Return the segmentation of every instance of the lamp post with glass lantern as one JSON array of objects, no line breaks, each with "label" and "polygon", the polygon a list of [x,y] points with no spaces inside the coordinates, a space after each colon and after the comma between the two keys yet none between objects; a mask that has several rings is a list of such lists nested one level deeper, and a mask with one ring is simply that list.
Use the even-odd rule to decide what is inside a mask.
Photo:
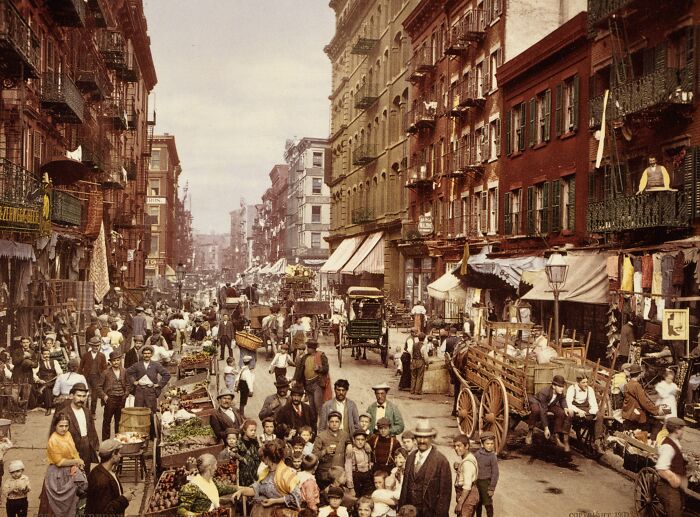
[{"label": "lamp post with glass lantern", "polygon": [[562,288],[566,281],[569,266],[566,263],[564,256],[560,252],[557,247],[550,256],[545,266],[546,275],[554,297],[554,308],[555,342],[558,348],[560,340],[559,317],[559,298]]},{"label": "lamp post with glass lantern", "polygon": [[181,263],[178,263],[176,270],[176,274],[178,289],[178,306],[179,310],[182,310],[182,289],[184,278],[185,280],[186,272],[185,266]]}]

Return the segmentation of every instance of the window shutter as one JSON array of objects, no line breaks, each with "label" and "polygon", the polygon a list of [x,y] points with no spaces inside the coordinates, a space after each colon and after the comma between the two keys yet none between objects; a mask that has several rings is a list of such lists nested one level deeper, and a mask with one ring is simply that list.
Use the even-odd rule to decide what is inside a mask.
[{"label": "window shutter", "polygon": [[550,229],[550,182],[544,182],[542,188],[542,204],[541,208],[540,229],[541,234],[549,233]]},{"label": "window shutter", "polygon": [[483,7],[484,14],[484,18],[486,25],[490,24],[491,20],[491,4],[492,0],[484,0]]},{"label": "window shutter", "polygon": [[511,123],[512,111],[508,110],[505,117],[504,121],[505,127],[505,143],[506,155],[512,155],[511,127]]},{"label": "window shutter", "polygon": [[452,201],[453,209],[453,215],[454,221],[453,230],[453,234],[456,235],[461,233],[462,223],[462,200],[458,198]]},{"label": "window shutter", "polygon": [[518,140],[518,150],[521,151],[525,149],[525,142],[526,120],[526,103],[522,102],[520,105],[520,132]]},{"label": "window shutter", "polygon": [[496,156],[499,157],[501,153],[501,125],[500,120],[496,120],[494,126],[495,135],[494,136],[494,141],[496,149]]},{"label": "window shutter", "polygon": [[575,132],[578,128],[579,116],[579,99],[580,81],[578,76],[573,76],[572,99],[571,98],[572,105],[572,126],[571,130]]},{"label": "window shutter", "polygon": [[568,202],[566,209],[568,212],[568,229],[573,231],[575,228],[575,210],[576,202],[575,204],[576,192],[576,181],[575,176],[572,176],[569,181],[569,185]]},{"label": "window shutter", "polygon": [[480,230],[482,234],[486,234],[488,230],[487,226],[488,220],[488,191],[482,191],[480,197],[481,197],[480,214]]},{"label": "window shutter", "polygon": [[483,163],[488,162],[490,157],[489,154],[489,125],[490,124],[486,123],[483,128],[481,134],[481,143],[480,141],[481,149],[481,159]]},{"label": "window shutter", "polygon": [[530,186],[527,190],[527,226],[526,230],[528,235],[535,235],[535,186]]},{"label": "window shutter", "polygon": [[555,180],[551,182],[551,231],[559,231],[561,228],[561,180]]},{"label": "window shutter", "polygon": [[547,142],[550,140],[551,120],[551,101],[552,103],[551,94],[551,90],[545,90],[544,99],[544,117],[545,121],[544,136],[544,141]]},{"label": "window shutter", "polygon": [[511,203],[511,198],[512,194],[508,191],[504,196],[504,235],[513,235],[512,222],[512,217],[511,212],[512,208]]},{"label": "window shutter", "polygon": [[563,84],[559,83],[556,87],[556,99],[555,97],[556,108],[555,117],[556,135],[559,136],[562,134],[563,128]]},{"label": "window shutter", "polygon": [[691,148],[686,150],[686,155],[683,163],[684,179],[684,188],[686,192],[686,196],[690,218],[694,219],[700,216],[700,170],[698,152],[698,148]]},{"label": "window shutter", "polygon": [[494,194],[494,205],[492,208],[493,215],[493,219],[491,222],[491,226],[495,232],[493,233],[498,233],[499,227],[499,188],[496,186]]},{"label": "window shutter", "polygon": [[493,0],[494,4],[494,11],[496,15],[496,16],[500,16],[502,13],[502,0]]},{"label": "window shutter", "polygon": [[492,84],[490,73],[490,56],[486,55],[485,59],[483,61],[482,69],[483,73],[482,82],[482,92],[484,96],[490,92]]},{"label": "window shutter", "polygon": [[530,118],[529,137],[529,146],[532,147],[535,145],[536,139],[535,137],[536,133],[536,98],[531,98],[529,105],[530,112],[529,114]]}]

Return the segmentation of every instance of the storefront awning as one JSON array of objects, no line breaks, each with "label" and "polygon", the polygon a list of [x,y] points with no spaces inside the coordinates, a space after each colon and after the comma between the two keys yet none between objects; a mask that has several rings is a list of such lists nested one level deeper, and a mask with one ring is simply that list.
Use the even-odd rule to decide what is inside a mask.
[{"label": "storefront awning", "polygon": [[[606,269],[607,253],[585,253],[569,252],[565,259],[569,267],[567,278],[559,297],[560,301],[564,301],[595,304],[609,304],[609,281]],[[553,301],[553,295],[544,268],[527,276],[523,279],[533,283],[533,288],[523,296],[523,299]]]},{"label": "storefront awning", "polygon": [[264,266],[258,271],[258,274],[264,275],[265,274],[269,274],[271,266],[269,263]]},{"label": "storefront awning", "polygon": [[31,244],[19,243],[12,241],[0,239],[0,257],[7,258],[12,258],[20,260],[36,261],[34,250]]},{"label": "storefront awning", "polygon": [[285,258],[280,258],[277,262],[272,265],[268,273],[272,275],[280,275],[284,274],[285,270],[286,270],[287,262]]},{"label": "storefront awning", "polygon": [[353,255],[361,243],[364,238],[363,236],[355,236],[343,240],[335,251],[331,255],[325,263],[320,269],[320,273],[328,273],[330,274],[339,272],[343,268]]},{"label": "storefront awning", "polygon": [[489,258],[488,255],[491,251],[491,246],[485,246],[479,254],[470,256],[468,260],[468,266],[478,273],[485,274],[490,274],[496,276],[517,290],[524,271],[537,270],[544,270],[545,260],[543,257],[533,256],[502,258]]},{"label": "storefront awning", "polygon": [[380,274],[384,274],[384,247],[383,232],[377,232],[372,234],[365,240],[352,257],[342,269],[340,273],[347,274],[359,274],[363,273]]},{"label": "storefront awning", "polygon": [[463,301],[466,300],[467,292],[465,288],[461,285],[461,282],[449,269],[445,274],[427,286],[429,296],[436,299],[441,300]]}]

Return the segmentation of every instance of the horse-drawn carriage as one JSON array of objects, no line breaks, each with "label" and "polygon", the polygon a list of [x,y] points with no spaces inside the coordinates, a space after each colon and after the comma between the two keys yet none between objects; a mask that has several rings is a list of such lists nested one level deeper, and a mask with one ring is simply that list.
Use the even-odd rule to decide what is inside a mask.
[{"label": "horse-drawn carriage", "polygon": [[361,351],[366,358],[366,348],[378,350],[384,367],[388,367],[388,353],[389,343],[384,300],[384,296],[380,290],[372,287],[350,287],[347,292],[349,312],[348,322],[342,340],[337,346],[339,364],[342,368],[342,352],[344,348],[352,348],[354,356],[359,358]]}]

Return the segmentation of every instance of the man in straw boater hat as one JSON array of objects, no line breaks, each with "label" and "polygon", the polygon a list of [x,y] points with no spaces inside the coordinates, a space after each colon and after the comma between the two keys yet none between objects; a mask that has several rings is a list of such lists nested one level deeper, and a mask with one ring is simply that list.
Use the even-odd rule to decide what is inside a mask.
[{"label": "man in straw boater hat", "polygon": [[266,397],[258,416],[261,421],[268,417],[275,417],[278,410],[287,403],[289,396],[289,390],[290,382],[284,377],[279,377],[273,382],[277,392]]},{"label": "man in straw boater hat", "polygon": [[438,432],[431,426],[428,418],[417,418],[418,422],[413,432],[417,445],[417,449],[410,453],[406,461],[405,473],[398,504],[399,508],[405,505],[412,505],[416,507],[418,516],[442,517],[448,517],[450,505],[452,498],[452,479],[450,463],[432,444]]},{"label": "man in straw boater hat", "polygon": [[388,383],[383,383],[371,387],[375,394],[376,401],[369,406],[366,411],[371,417],[369,430],[373,433],[377,427],[378,420],[382,418],[387,418],[390,423],[390,435],[395,436],[400,435],[404,430],[404,423],[399,407],[387,400],[387,395],[390,389]]},{"label": "man in straw boater hat", "polygon": [[233,402],[235,395],[232,389],[223,388],[218,392],[217,401],[219,406],[215,412],[210,416],[210,425],[215,435],[219,441],[226,442],[226,430],[230,428],[241,428],[243,424],[244,420],[240,412],[233,407]]},{"label": "man in straw boater hat", "polygon": [[659,453],[655,468],[661,478],[656,487],[656,493],[663,504],[667,517],[681,517],[683,513],[683,505],[682,490],[687,487],[687,480],[686,463],[682,455],[681,440],[686,422],[678,417],[668,417],[665,424],[669,434],[662,442],[659,448]]}]

